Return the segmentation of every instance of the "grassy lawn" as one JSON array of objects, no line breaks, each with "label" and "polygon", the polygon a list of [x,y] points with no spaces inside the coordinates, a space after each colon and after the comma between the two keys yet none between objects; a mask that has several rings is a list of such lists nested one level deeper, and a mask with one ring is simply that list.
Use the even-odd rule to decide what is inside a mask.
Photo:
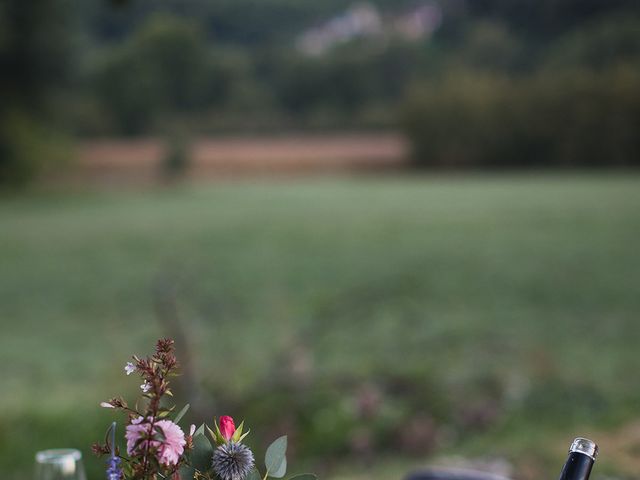
[{"label": "grassy lawn", "polygon": [[[640,355],[640,177],[616,175],[528,175],[448,178],[327,179],[290,182],[245,182],[133,192],[39,194],[0,201],[0,349],[3,383],[0,398],[0,466],[6,479],[30,476],[32,453],[39,448],[70,445],[84,448],[99,437],[111,416],[95,406],[113,394],[133,394],[138,386],[122,375],[121,367],[131,352],[146,353],[163,330],[154,313],[152,291],[159,278],[175,281],[181,315],[187,326],[199,374],[208,391],[240,396],[259,387],[265,398],[274,393],[269,381],[285,355],[303,343],[316,379],[341,377],[371,379],[391,371],[428,379],[447,406],[466,398],[491,398],[492,384],[500,388],[500,412],[488,427],[459,432],[433,452],[461,451],[471,455],[501,455],[511,459],[545,437],[554,439],[540,451],[542,473],[555,475],[572,434],[614,431],[640,411]],[[90,473],[98,479],[100,463],[87,457]],[[427,458],[419,457],[391,470],[398,472]]]}]

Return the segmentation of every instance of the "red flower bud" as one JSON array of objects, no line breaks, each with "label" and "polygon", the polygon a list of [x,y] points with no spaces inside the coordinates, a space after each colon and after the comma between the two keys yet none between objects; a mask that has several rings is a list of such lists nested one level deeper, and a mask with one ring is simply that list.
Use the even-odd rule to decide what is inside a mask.
[{"label": "red flower bud", "polygon": [[232,417],[228,416],[221,416],[219,420],[220,431],[222,435],[228,442],[232,437],[236,429],[234,422]]}]

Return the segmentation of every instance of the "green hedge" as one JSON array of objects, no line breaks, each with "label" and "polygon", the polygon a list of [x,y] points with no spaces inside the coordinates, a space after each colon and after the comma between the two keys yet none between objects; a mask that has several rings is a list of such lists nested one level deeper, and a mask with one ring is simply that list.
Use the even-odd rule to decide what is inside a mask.
[{"label": "green hedge", "polygon": [[414,165],[451,168],[466,167],[598,167],[605,166],[626,167],[640,165],[640,71],[627,66],[622,66],[603,73],[582,71],[562,72],[547,71],[525,80],[461,72],[420,88],[409,95],[402,111],[402,126],[411,141]]},{"label": "green hedge", "polygon": [[19,109],[0,112],[0,187],[7,187],[14,188],[24,186],[43,173],[54,173],[59,167],[69,163],[73,158],[73,151],[70,140],[60,130],[53,126],[51,121],[45,120],[34,114]]}]

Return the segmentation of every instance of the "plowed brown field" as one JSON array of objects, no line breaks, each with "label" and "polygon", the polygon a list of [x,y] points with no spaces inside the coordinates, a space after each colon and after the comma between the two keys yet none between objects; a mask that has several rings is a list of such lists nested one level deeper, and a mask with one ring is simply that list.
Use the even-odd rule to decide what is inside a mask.
[{"label": "plowed brown field", "polygon": [[[391,133],[371,134],[328,135],[300,135],[263,138],[251,137],[200,138],[191,145],[190,163],[187,175],[193,179],[254,175],[310,174],[320,172],[391,169],[401,167],[406,158],[408,149],[405,140],[399,135]],[[80,179],[102,181],[152,181],[160,176],[160,166],[166,145],[158,139],[110,139],[86,141],[81,144],[78,150],[78,162],[73,174]]]}]

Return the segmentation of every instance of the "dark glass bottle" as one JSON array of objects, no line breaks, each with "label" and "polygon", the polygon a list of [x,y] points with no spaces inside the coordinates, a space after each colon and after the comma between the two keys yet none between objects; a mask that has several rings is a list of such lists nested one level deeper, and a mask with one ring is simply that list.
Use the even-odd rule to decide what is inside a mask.
[{"label": "dark glass bottle", "polygon": [[588,480],[598,452],[598,447],[593,441],[583,438],[576,438],[571,445],[568,458],[561,472],[559,480]]}]

